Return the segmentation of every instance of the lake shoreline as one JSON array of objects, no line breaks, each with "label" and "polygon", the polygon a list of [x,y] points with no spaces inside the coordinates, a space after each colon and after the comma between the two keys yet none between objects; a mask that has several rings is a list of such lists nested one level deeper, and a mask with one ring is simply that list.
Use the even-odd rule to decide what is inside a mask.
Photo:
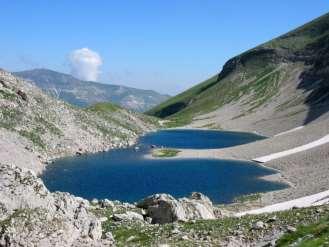
[{"label": "lake shoreline", "polygon": [[[318,193],[329,187],[329,182],[325,174],[328,174],[329,170],[328,164],[329,156],[328,152],[329,144],[324,144],[302,152],[293,154],[260,164],[266,167],[278,170],[281,176],[273,177],[263,177],[267,180],[284,181],[291,186],[287,189],[263,194],[262,199],[264,206]],[[306,125],[301,128],[295,128],[294,131],[286,131],[282,133],[278,133],[272,137],[247,144],[227,148],[200,150],[190,149],[182,149],[175,158],[206,158],[227,159],[252,161],[253,159],[274,153],[283,151],[310,143],[322,138],[329,133],[329,128],[328,121],[322,121]]]},{"label": "lake shoreline", "polygon": [[[205,159],[226,160],[231,161],[236,161],[249,162],[254,163],[253,165],[262,167],[276,172],[274,174],[258,177],[258,179],[264,180],[270,182],[275,182],[287,185],[287,188],[280,190],[272,191],[261,193],[261,201],[264,206],[276,203],[276,200],[273,200],[271,194],[274,193],[279,193],[284,190],[288,190],[292,187],[294,187],[293,183],[287,178],[283,176],[280,170],[264,164],[251,161],[253,160],[243,159],[231,158],[227,157],[224,159],[212,154],[208,155],[200,155],[194,153],[200,150],[196,149],[195,150],[189,149],[190,150],[182,149],[178,149],[180,152],[174,157],[154,157],[151,153],[144,155],[144,159],[154,160],[165,159],[196,159],[200,158]],[[217,149],[210,149],[206,150],[202,150],[206,152],[210,150],[213,151]]]},{"label": "lake shoreline", "polygon": [[[287,184],[272,180],[264,179],[265,175],[271,174],[273,170],[260,165],[254,166],[254,163],[243,164],[245,160],[230,159],[232,167],[223,160],[218,163],[217,159],[210,158],[203,161],[196,159],[190,160],[186,162],[182,159],[175,159],[175,157],[152,157],[152,160],[144,157],[151,156],[154,150],[167,150],[163,148],[155,148],[164,146],[174,150],[178,150],[177,146],[205,148],[234,146],[243,143],[249,143],[261,138],[253,134],[227,131],[210,131],[190,130],[186,131],[160,130],[157,134],[151,133],[140,138],[135,146],[97,154],[73,156],[67,159],[58,159],[54,165],[49,167],[41,177],[52,191],[66,191],[78,196],[89,199],[98,198],[116,199],[122,201],[132,202],[148,195],[128,192],[121,188],[120,195],[116,197],[117,190],[109,190],[105,193],[101,188],[94,184],[93,174],[102,174],[102,178],[98,177],[96,181],[102,181],[103,187],[112,188],[119,187],[125,188],[125,185],[120,186],[116,183],[123,183],[119,178],[123,176],[134,184],[137,180],[139,185],[152,184],[152,189],[144,189],[136,184],[132,186],[143,191],[148,194],[165,192],[178,197],[184,196],[192,191],[196,191],[207,194],[216,202],[228,203],[235,197],[241,194],[246,194],[277,190],[287,186]],[[80,177],[88,178],[86,182],[81,181]],[[124,167],[124,174],[119,171],[120,167]],[[75,184],[81,186],[86,189],[78,189]],[[55,176],[64,178],[58,181]],[[243,188],[239,188],[240,183],[244,184]],[[227,181],[227,175],[233,178]],[[180,181],[176,190],[175,184]],[[94,164],[98,165],[96,171]],[[131,177],[132,170],[135,175]],[[71,180],[71,184],[66,182]],[[203,182],[208,179],[207,183]]]},{"label": "lake shoreline", "polygon": [[[273,138],[285,138],[302,131],[308,130],[308,127],[302,127],[293,132],[289,132],[273,136],[266,139],[232,147],[213,149],[177,149],[180,151],[175,157],[166,157],[162,158],[158,157],[153,157],[151,153],[144,154],[143,158],[149,160],[157,160],[166,159],[170,160],[175,159],[199,158],[208,159],[219,159],[239,161],[251,161],[254,156],[259,153],[250,152],[246,147],[256,145],[258,149],[264,152],[264,146],[267,152],[276,151],[276,149],[268,148],[267,142],[274,142]],[[262,202],[264,205],[268,205],[281,202],[303,196],[322,191],[315,186],[312,186],[310,191],[306,191],[302,188],[298,188],[298,183],[295,183],[296,177],[291,174],[292,170],[285,164],[283,168],[279,165],[285,158],[282,159],[276,160],[264,164],[256,163],[255,165],[261,166],[273,170],[278,173],[265,176],[258,178],[266,181],[282,183],[288,185],[288,188],[276,191],[273,191],[262,193]],[[164,130],[177,130],[181,129],[186,130],[201,130],[197,128],[173,128]],[[86,153],[81,156],[88,156],[96,153]],[[63,156],[58,158],[75,157],[75,155],[68,156]],[[304,179],[307,175],[298,179],[299,182]],[[136,145],[138,138],[135,142],[132,146]],[[224,131],[222,130],[209,130],[212,131]],[[227,130],[230,132],[236,132],[234,131]],[[241,132],[245,134],[249,132]],[[262,149],[258,147],[263,146]],[[208,131],[203,128],[202,130]]]},{"label": "lake shoreline", "polygon": [[[273,170],[277,173],[260,177],[258,178],[266,181],[275,182],[286,184],[289,187],[281,190],[273,191],[266,192],[261,194],[261,205],[265,206],[289,200],[289,197],[281,197],[280,194],[285,191],[289,191],[295,190],[295,186],[288,177],[284,176],[282,170],[278,169],[273,166],[252,161],[252,159],[246,159],[243,155],[239,156],[237,152],[235,155],[229,156],[222,156],[221,152],[225,149],[209,149],[205,150],[189,149],[180,149],[180,151],[176,157],[170,157],[170,159],[179,159],[202,158],[208,158],[212,159],[242,161],[253,162],[255,166],[260,166],[268,169]],[[160,159],[149,155],[145,155],[145,158],[150,159]],[[275,198],[277,197],[281,198],[278,200]]]}]

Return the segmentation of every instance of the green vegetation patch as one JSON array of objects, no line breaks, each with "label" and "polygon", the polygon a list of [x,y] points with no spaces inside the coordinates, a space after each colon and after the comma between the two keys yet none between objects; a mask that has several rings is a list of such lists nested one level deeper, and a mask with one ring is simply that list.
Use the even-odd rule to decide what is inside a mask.
[{"label": "green vegetation patch", "polygon": [[251,61],[241,68],[236,68],[230,75],[220,78],[221,74],[217,75],[189,90],[177,96],[172,98],[166,102],[151,110],[147,113],[160,117],[164,117],[169,120],[166,124],[167,128],[181,126],[191,123],[194,117],[200,115],[208,113],[217,109],[228,103],[235,102],[242,98],[243,96],[250,95],[246,104],[250,105],[251,110],[257,108],[263,104],[278,92],[279,86],[280,72],[276,70],[276,66],[261,57],[254,57]]},{"label": "green vegetation patch", "polygon": [[178,153],[182,151],[174,149],[160,148],[162,149],[156,149],[152,150],[152,156],[155,157],[161,158],[168,157],[173,157],[177,156]]},{"label": "green vegetation patch", "polygon": [[21,120],[23,113],[18,110],[15,108],[0,108],[0,127],[1,127],[12,130]]},{"label": "green vegetation patch", "polygon": [[7,90],[4,90],[0,89],[0,98],[3,98],[4,99],[13,101],[14,100],[17,98],[17,95]]},{"label": "green vegetation patch", "polygon": [[37,216],[35,215],[41,216],[43,219],[45,215],[43,209],[32,209],[25,208],[21,209],[17,209],[10,215],[6,218],[4,220],[0,221],[0,232],[3,232],[8,228],[14,224],[18,222],[20,222],[20,224],[22,224],[27,228],[32,226],[33,218]]},{"label": "green vegetation patch", "polygon": [[[156,233],[158,232],[160,226],[142,224],[141,222],[136,221],[128,222],[124,222],[121,224],[112,220],[112,216],[114,212],[112,207],[104,209],[99,208],[91,211],[98,217],[105,217],[108,219],[102,223],[103,235],[107,232],[111,232],[116,242],[116,246],[153,246],[155,239],[157,239]],[[121,207],[117,205],[116,206],[115,214],[125,213],[128,210]],[[137,209],[131,209],[128,211],[134,211],[141,214],[141,209],[135,208]]]},{"label": "green vegetation patch", "polygon": [[286,234],[277,241],[277,246],[280,247],[289,246],[310,247],[325,246],[329,246],[329,218],[324,218],[320,222],[313,224],[306,225],[302,225],[298,227],[296,232]]},{"label": "green vegetation patch", "polygon": [[14,212],[14,213],[10,215],[6,218],[4,220],[0,221],[0,230],[4,230],[3,231],[11,225],[11,221],[16,218],[22,214],[26,213],[24,209],[19,209]]},{"label": "green vegetation patch", "polygon": [[[132,122],[131,125],[127,120],[123,119],[118,119],[118,117],[114,115],[114,113],[122,109],[121,107],[111,103],[107,102],[104,103],[98,103],[90,107],[86,108],[87,111],[96,113],[98,116],[102,118],[108,122],[113,123],[118,126],[120,126],[125,129],[129,130],[136,133],[139,133],[138,127],[137,129]],[[104,134],[107,135],[111,135],[113,134],[111,130],[106,130],[109,128],[106,126],[102,126],[99,124],[97,124],[97,128]],[[124,111],[122,111],[122,115],[124,115]]]},{"label": "green vegetation patch", "polygon": [[[324,210],[318,211],[315,207],[290,210],[276,213],[255,215],[248,215],[238,218],[234,217],[230,217],[219,220],[199,220],[194,223],[192,222],[184,223],[183,227],[186,231],[201,232],[205,234],[210,234],[211,238],[223,239],[227,236],[232,235],[233,231],[239,230],[240,234],[246,236],[250,239],[257,239],[259,236],[259,230],[253,229],[252,227],[258,220],[268,224],[267,228],[262,230],[263,231],[270,230],[274,228],[282,228],[284,229],[289,226],[313,224],[323,217],[328,217],[329,213],[326,205]],[[307,246],[320,246],[318,245],[304,245]],[[324,234],[327,230],[320,232]],[[316,225],[322,224],[324,223],[316,223]],[[282,247],[287,245],[278,245]],[[296,247],[301,245],[292,245]],[[302,226],[301,229],[305,229]]]},{"label": "green vegetation patch", "polygon": [[42,117],[41,116],[37,116],[36,118],[35,116],[35,121],[38,125],[39,124],[44,127],[44,129],[49,131],[54,134],[58,136],[62,136],[63,134],[61,130],[52,123],[48,121]]},{"label": "green vegetation patch", "polygon": [[243,91],[247,94],[253,94],[248,102],[248,104],[252,107],[248,110],[249,112],[261,106],[278,93],[279,89],[280,73],[279,71],[274,71],[272,72],[271,72],[267,75],[266,76],[254,81],[255,82],[250,83],[242,88],[240,89]]},{"label": "green vegetation patch", "polygon": [[155,238],[155,232],[151,229],[153,228],[148,229],[141,225],[137,223],[129,226],[121,225],[113,229],[112,232],[113,235],[115,240],[116,240],[117,246],[151,246],[154,238]]},{"label": "green vegetation patch", "polygon": [[39,134],[38,130],[26,131],[28,130],[22,130],[18,132],[23,136],[25,137],[31,141],[33,142],[33,144],[43,149],[46,147],[46,146],[44,142],[41,138]]},{"label": "green vegetation patch", "polygon": [[315,42],[323,36],[329,33],[329,15],[328,13],[292,31],[266,43],[263,46],[271,48],[281,48],[288,49],[292,51],[296,51],[301,50],[311,43]]},{"label": "green vegetation patch", "polygon": [[189,105],[195,96],[205,91],[214,85],[218,82],[218,75],[216,75],[201,83],[182,93],[176,96],[171,98],[167,101],[164,102],[152,109],[145,113],[147,113],[147,114],[162,118],[170,116],[180,111]]},{"label": "green vegetation patch", "polygon": [[259,193],[253,193],[255,194],[243,195],[239,196],[235,198],[234,199],[234,203],[241,203],[255,201],[261,199],[261,194]]},{"label": "green vegetation patch", "polygon": [[100,113],[107,113],[112,112],[112,113],[122,108],[112,103],[106,102],[101,102],[103,103],[98,103],[94,105],[87,108],[85,109],[92,111]]}]

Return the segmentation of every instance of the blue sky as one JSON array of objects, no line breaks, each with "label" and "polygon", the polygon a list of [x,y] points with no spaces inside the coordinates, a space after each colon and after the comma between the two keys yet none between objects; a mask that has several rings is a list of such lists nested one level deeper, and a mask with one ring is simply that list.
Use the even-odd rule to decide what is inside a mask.
[{"label": "blue sky", "polygon": [[0,67],[12,71],[43,67],[67,73],[71,72],[69,58],[72,51],[83,48],[87,48],[98,53],[101,58],[99,81],[148,89],[154,89],[163,93],[175,94],[201,81],[218,72],[227,59],[290,30],[329,11],[329,0],[291,0],[287,1],[241,0],[232,1],[226,0],[179,0],[154,1],[149,0],[113,1],[109,0],[99,1],[68,1],[64,0],[48,1],[37,1],[1,0],[1,12],[0,19],[2,26],[0,44]]}]

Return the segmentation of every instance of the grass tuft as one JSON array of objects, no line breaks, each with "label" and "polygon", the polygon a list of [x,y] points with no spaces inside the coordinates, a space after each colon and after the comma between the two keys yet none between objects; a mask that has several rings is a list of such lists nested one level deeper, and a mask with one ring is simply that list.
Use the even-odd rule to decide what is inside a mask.
[{"label": "grass tuft", "polygon": [[152,152],[152,156],[155,157],[161,158],[168,157],[173,157],[177,156],[177,154],[181,151],[174,149],[160,148],[162,149],[154,149]]}]

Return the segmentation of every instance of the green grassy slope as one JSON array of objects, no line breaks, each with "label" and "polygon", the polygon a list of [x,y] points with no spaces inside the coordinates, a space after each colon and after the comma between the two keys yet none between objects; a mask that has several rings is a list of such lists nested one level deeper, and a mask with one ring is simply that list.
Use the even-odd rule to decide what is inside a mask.
[{"label": "green grassy slope", "polygon": [[[264,105],[278,93],[279,89],[294,68],[302,67],[301,64],[315,65],[320,53],[325,55],[325,59],[329,53],[327,48],[323,50],[329,39],[329,14],[327,14],[299,28],[255,48],[245,52],[229,60],[223,67],[222,71],[218,74],[146,112],[151,115],[171,120],[171,125],[183,125],[191,122],[194,117],[206,113],[211,112],[226,104],[242,100],[245,108],[244,115],[255,111],[259,107]],[[320,69],[326,70],[327,64],[319,64]],[[324,78],[329,74],[325,71],[320,79]],[[319,68],[312,76],[318,75]],[[321,87],[328,85],[326,81]],[[291,66],[284,66],[289,63]]]},{"label": "green grassy slope", "polygon": [[276,243],[278,247],[291,246],[309,247],[328,246],[329,244],[329,220],[328,216],[323,218],[315,223],[305,225],[301,225],[298,227],[296,232],[287,233],[279,239]]},{"label": "green grassy slope", "polygon": [[112,113],[120,109],[122,109],[121,107],[115,104],[108,102],[101,102],[103,103],[98,103],[91,106],[87,108],[86,109],[86,110],[93,111],[99,113]]},{"label": "green grassy slope", "polygon": [[158,119],[154,117],[145,115],[141,113],[131,111],[110,102],[101,102],[85,108],[84,112],[91,112],[97,114],[97,116],[106,121],[114,123],[124,128],[132,131],[138,133],[143,133],[136,123],[141,122],[155,126],[158,126]]}]

